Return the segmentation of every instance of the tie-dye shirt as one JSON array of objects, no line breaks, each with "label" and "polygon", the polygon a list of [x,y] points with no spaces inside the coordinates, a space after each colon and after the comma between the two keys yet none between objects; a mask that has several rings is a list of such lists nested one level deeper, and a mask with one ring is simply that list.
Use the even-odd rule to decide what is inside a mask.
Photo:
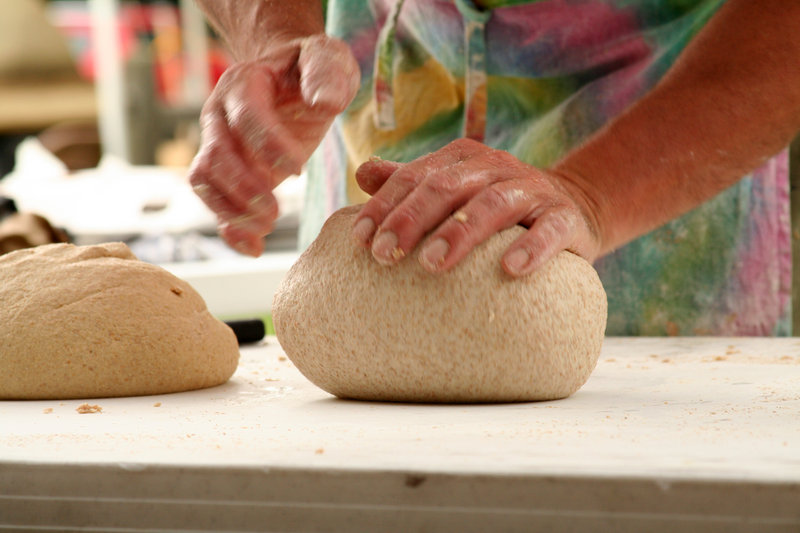
[{"label": "tie-dye shirt", "polygon": [[[305,245],[315,237],[325,218],[339,207],[367,199],[353,179],[356,167],[372,155],[405,162],[440,148],[458,137],[467,136],[508,152],[530,164],[546,168],[652,88],[691,39],[713,15],[724,0],[483,0],[481,10],[468,0],[328,0],[328,32],[349,43],[361,67],[362,87],[348,110],[340,116],[307,167],[309,184],[300,242]],[[608,335],[789,335],[791,266],[787,152],[783,152],[705,204],[594,263],[609,296]]]}]

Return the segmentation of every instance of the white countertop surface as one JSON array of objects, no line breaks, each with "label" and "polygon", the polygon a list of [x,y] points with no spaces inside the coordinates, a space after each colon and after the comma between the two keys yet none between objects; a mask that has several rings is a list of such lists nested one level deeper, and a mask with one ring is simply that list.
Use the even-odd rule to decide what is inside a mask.
[{"label": "white countertop surface", "polygon": [[[569,399],[550,402],[489,405],[421,405],[339,401],[307,382],[284,356],[274,337],[259,346],[243,348],[239,370],[228,384],[211,389],[170,395],[82,401],[0,402],[0,527],[65,527],[69,519],[101,529],[132,527],[147,531],[166,530],[169,520],[174,530],[370,530],[373,523],[387,531],[442,530],[480,531],[482,521],[513,532],[535,526],[568,531],[579,522],[591,530],[673,530],[677,519],[685,531],[789,531],[800,531],[800,339],[714,338],[607,338],[597,368],[585,386]],[[197,509],[197,501],[214,506],[216,518],[209,523]],[[83,402],[102,407],[101,413],[79,414],[76,410]],[[277,483],[277,494],[255,486],[260,483]],[[150,526],[137,523],[146,509]]]}]

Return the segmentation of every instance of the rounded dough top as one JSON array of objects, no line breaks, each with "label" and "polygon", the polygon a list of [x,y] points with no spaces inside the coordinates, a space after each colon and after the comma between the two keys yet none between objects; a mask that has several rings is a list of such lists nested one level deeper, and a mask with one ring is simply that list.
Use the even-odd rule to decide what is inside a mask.
[{"label": "rounded dough top", "polygon": [[375,400],[429,402],[485,402],[546,400],[567,397],[583,385],[596,365],[604,335],[607,309],[606,296],[595,270],[584,259],[565,251],[530,275],[515,279],[504,273],[499,260],[508,245],[526,230],[518,226],[502,231],[474,249],[462,262],[446,273],[430,274],[419,265],[417,249],[395,266],[381,266],[351,238],[351,228],[359,207],[341,209],[329,218],[318,237],[293,266],[277,291],[273,304],[273,319],[280,345],[302,373],[321,388],[339,397]]},{"label": "rounded dough top", "polygon": [[238,365],[238,345],[232,330],[209,313],[203,300],[189,284],[157,266],[139,261],[123,242],[92,246],[56,244],[20,250],[0,257],[0,399],[56,399],[122,396],[169,393],[218,385],[228,380]]}]

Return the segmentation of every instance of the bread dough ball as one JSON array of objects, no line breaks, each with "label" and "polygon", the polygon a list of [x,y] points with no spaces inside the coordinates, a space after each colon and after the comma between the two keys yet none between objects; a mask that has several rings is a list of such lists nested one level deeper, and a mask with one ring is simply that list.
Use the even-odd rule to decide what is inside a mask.
[{"label": "bread dough ball", "polygon": [[273,318],[278,340],[287,355],[307,378],[326,391],[341,398],[417,402],[496,402],[549,400],[567,397],[585,384],[597,361],[604,336],[607,314],[607,298],[595,270],[584,259],[564,251],[531,275],[514,279],[503,271],[499,260],[509,244],[526,230],[518,226],[498,233],[472,251],[462,262],[446,273],[430,274],[419,265],[417,249],[395,266],[381,266],[351,237],[351,228],[359,207],[349,207],[332,214],[318,237],[291,268],[274,297]]},{"label": "bread dough ball", "polygon": [[80,247],[69,244],[54,244],[16,251],[0,257],[0,399],[53,399],[86,398],[170,393],[219,385],[227,381],[238,366],[238,345],[232,330],[209,313],[203,300],[191,286],[159,267],[138,260],[123,242]]}]

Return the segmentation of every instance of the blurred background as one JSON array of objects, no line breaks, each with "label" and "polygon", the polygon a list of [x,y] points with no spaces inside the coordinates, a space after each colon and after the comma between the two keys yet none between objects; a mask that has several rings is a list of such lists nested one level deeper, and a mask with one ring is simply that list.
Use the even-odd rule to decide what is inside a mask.
[{"label": "blurred background", "polygon": [[268,311],[273,287],[296,257],[298,216],[304,187],[304,176],[291,177],[276,191],[283,211],[263,257],[255,260],[239,256],[216,237],[216,218],[191,191],[186,174],[199,142],[198,118],[203,103],[230,60],[192,0],[123,1],[119,0],[0,0],[0,254],[53,241],[86,244],[108,241],[126,241],[141,260],[160,264],[194,284],[217,314],[232,317]]},{"label": "blurred background", "polygon": [[[0,124],[5,136],[20,138],[32,134],[44,134],[44,140],[72,170],[97,166],[100,155],[100,135],[104,133],[105,148],[133,164],[186,166],[197,146],[197,118],[202,103],[228,63],[225,51],[207,28],[201,15],[190,1],[40,0],[1,0],[0,8],[0,78],[2,85]],[[8,174],[14,138],[4,141],[2,170]],[[106,117],[118,122],[105,124]]]}]

